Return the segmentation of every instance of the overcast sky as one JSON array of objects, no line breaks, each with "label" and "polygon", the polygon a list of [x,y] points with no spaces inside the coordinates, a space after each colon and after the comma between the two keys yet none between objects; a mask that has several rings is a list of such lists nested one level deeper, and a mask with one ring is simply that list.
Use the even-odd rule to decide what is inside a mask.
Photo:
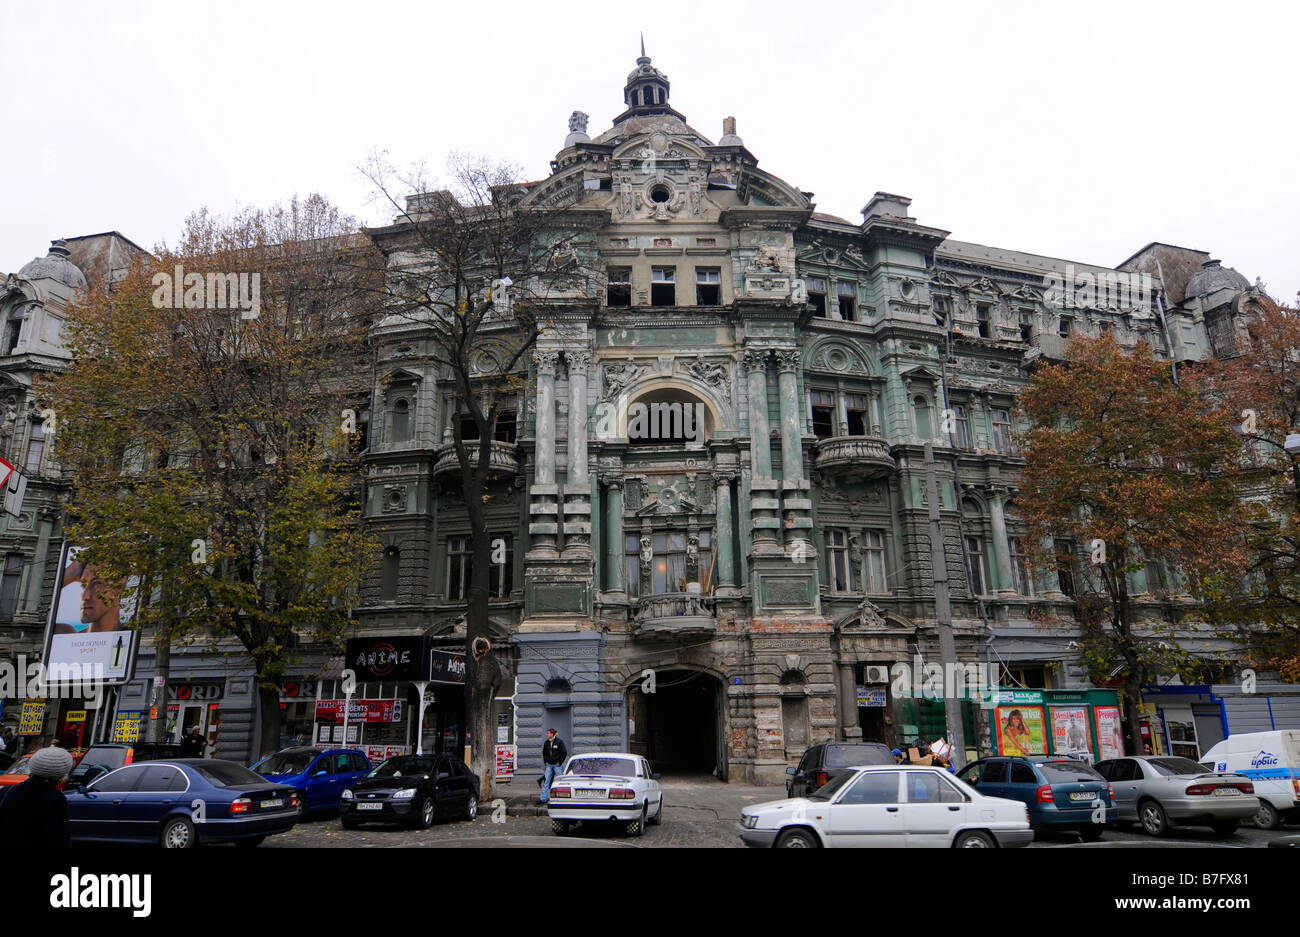
[{"label": "overcast sky", "polygon": [[217,213],[319,191],[367,224],[391,220],[356,169],[372,148],[386,149],[399,165],[423,160],[439,171],[450,149],[516,162],[530,179],[546,175],[575,108],[590,113],[593,138],[623,109],[621,92],[644,30],[648,54],[671,80],[671,104],[714,142],[728,114],[763,168],[814,194],[818,209],[853,219],[877,189],[910,196],[913,216],[960,239],[1113,266],[1153,239],[1205,250],[1289,302],[1300,289],[1299,73],[1295,67],[1300,6],[1281,3],[1178,3],[764,2],[512,3],[344,2],[98,3],[63,0],[33,10],[11,0],[3,5],[5,52],[0,59],[9,141],[0,152],[4,196],[0,227],[0,272],[14,272],[56,238],[116,229],[145,247],[175,241],[186,213],[205,205]]}]

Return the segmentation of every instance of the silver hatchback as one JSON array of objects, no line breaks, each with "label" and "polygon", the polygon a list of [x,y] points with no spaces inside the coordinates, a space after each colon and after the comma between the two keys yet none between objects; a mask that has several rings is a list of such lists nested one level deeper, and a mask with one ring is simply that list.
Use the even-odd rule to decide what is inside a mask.
[{"label": "silver hatchback", "polygon": [[1202,765],[1183,757],[1143,755],[1104,760],[1093,767],[1111,783],[1117,808],[1116,825],[1138,822],[1149,835],[1164,836],[1173,824],[1210,826],[1219,835],[1228,835],[1236,829],[1240,821],[1252,817],[1260,807],[1250,779],[1242,775],[1209,773]]}]

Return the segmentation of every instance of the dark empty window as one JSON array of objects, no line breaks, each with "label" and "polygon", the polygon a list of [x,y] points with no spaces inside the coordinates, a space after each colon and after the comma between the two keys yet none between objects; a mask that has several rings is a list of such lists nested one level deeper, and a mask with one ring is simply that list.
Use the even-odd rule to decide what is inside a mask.
[{"label": "dark empty window", "polygon": [[841,318],[846,321],[854,321],[856,313],[856,299],[857,293],[856,284],[852,283],[840,282],[837,287],[838,309]]},{"label": "dark empty window", "polygon": [[21,332],[22,324],[22,319],[15,315],[8,322],[4,341],[6,354],[13,354],[18,344]]},{"label": "dark empty window", "polygon": [[811,278],[807,281],[808,301],[813,308],[814,315],[820,317],[826,317],[827,313],[826,296],[826,280],[819,278]]},{"label": "dark empty window", "polygon": [[864,436],[869,434],[868,403],[865,395],[847,394],[846,401],[847,434],[851,436]]},{"label": "dark empty window", "polygon": [[495,441],[512,443],[516,442],[517,424],[516,411],[512,409],[500,411],[497,416],[494,432]]},{"label": "dark empty window", "polygon": [[1058,329],[1058,333],[1061,338],[1069,338],[1072,328],[1072,318],[1067,316],[1061,316]]},{"label": "dark empty window", "polygon": [[1056,556],[1058,588],[1064,594],[1071,597],[1075,595],[1074,577],[1073,573],[1075,564],[1074,545],[1072,541],[1059,539],[1054,541],[1054,551]]},{"label": "dark empty window", "polygon": [[967,572],[971,595],[985,595],[984,559],[981,540],[977,537],[966,537],[965,541],[967,557]]},{"label": "dark empty window", "polygon": [[16,604],[18,590],[23,564],[22,556],[18,554],[9,554],[5,559],[3,578],[0,588],[0,618],[7,618],[12,617]]},{"label": "dark empty window", "polygon": [[675,267],[653,267],[652,271],[651,288],[651,304],[657,306],[671,306],[676,305],[675,287]]},{"label": "dark empty window", "polygon": [[831,592],[847,592],[851,590],[850,581],[847,533],[842,530],[827,530],[825,537],[827,555],[826,559],[828,583],[828,587]]},{"label": "dark empty window", "polygon": [[466,600],[472,576],[472,543],[470,537],[453,537],[448,539],[448,566],[447,599],[452,600]]},{"label": "dark empty window", "polygon": [[820,438],[827,438],[835,435],[834,417],[835,403],[834,395],[828,392],[820,391],[811,391],[810,396],[813,434]]},{"label": "dark empty window", "polygon": [[696,273],[696,304],[702,306],[716,306],[721,304],[720,268],[697,268]]},{"label": "dark empty window", "polygon": [[398,575],[400,567],[400,552],[396,546],[388,546],[384,552],[382,591],[383,600],[393,600],[397,599],[398,583]]},{"label": "dark empty window", "polygon": [[1019,316],[1019,323],[1020,341],[1027,343],[1033,343],[1034,339],[1033,314],[1027,311],[1022,311]]},{"label": "dark empty window", "polygon": [[627,307],[632,306],[631,268],[611,268],[608,274],[607,297],[607,305],[613,307]]},{"label": "dark empty window", "polygon": [[650,197],[653,202],[658,203],[666,203],[670,201],[671,197],[671,192],[667,186],[661,185],[653,186],[650,192]]},{"label": "dark empty window", "polygon": [[991,325],[990,308],[988,304],[977,304],[976,310],[977,328],[979,337],[984,338],[991,338]]}]

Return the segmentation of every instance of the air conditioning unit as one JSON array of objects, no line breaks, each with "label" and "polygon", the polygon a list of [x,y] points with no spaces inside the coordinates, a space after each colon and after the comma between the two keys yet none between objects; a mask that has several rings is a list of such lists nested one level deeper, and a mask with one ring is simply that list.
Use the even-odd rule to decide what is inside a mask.
[{"label": "air conditioning unit", "polygon": [[886,684],[890,682],[889,669],[888,665],[880,664],[876,665],[867,665],[864,669],[864,684]]}]

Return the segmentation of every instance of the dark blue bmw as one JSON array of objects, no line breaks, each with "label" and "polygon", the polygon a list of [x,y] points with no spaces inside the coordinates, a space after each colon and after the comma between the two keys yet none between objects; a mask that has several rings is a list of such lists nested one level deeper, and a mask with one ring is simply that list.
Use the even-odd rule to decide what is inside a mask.
[{"label": "dark blue bmw", "polygon": [[74,791],[66,791],[72,842],[131,842],[154,843],[164,848],[189,848],[204,844],[230,842],[242,847],[255,847],[269,835],[290,831],[301,812],[297,794],[292,787],[273,783],[235,762],[216,759],[187,758],[134,764],[119,768]]}]

